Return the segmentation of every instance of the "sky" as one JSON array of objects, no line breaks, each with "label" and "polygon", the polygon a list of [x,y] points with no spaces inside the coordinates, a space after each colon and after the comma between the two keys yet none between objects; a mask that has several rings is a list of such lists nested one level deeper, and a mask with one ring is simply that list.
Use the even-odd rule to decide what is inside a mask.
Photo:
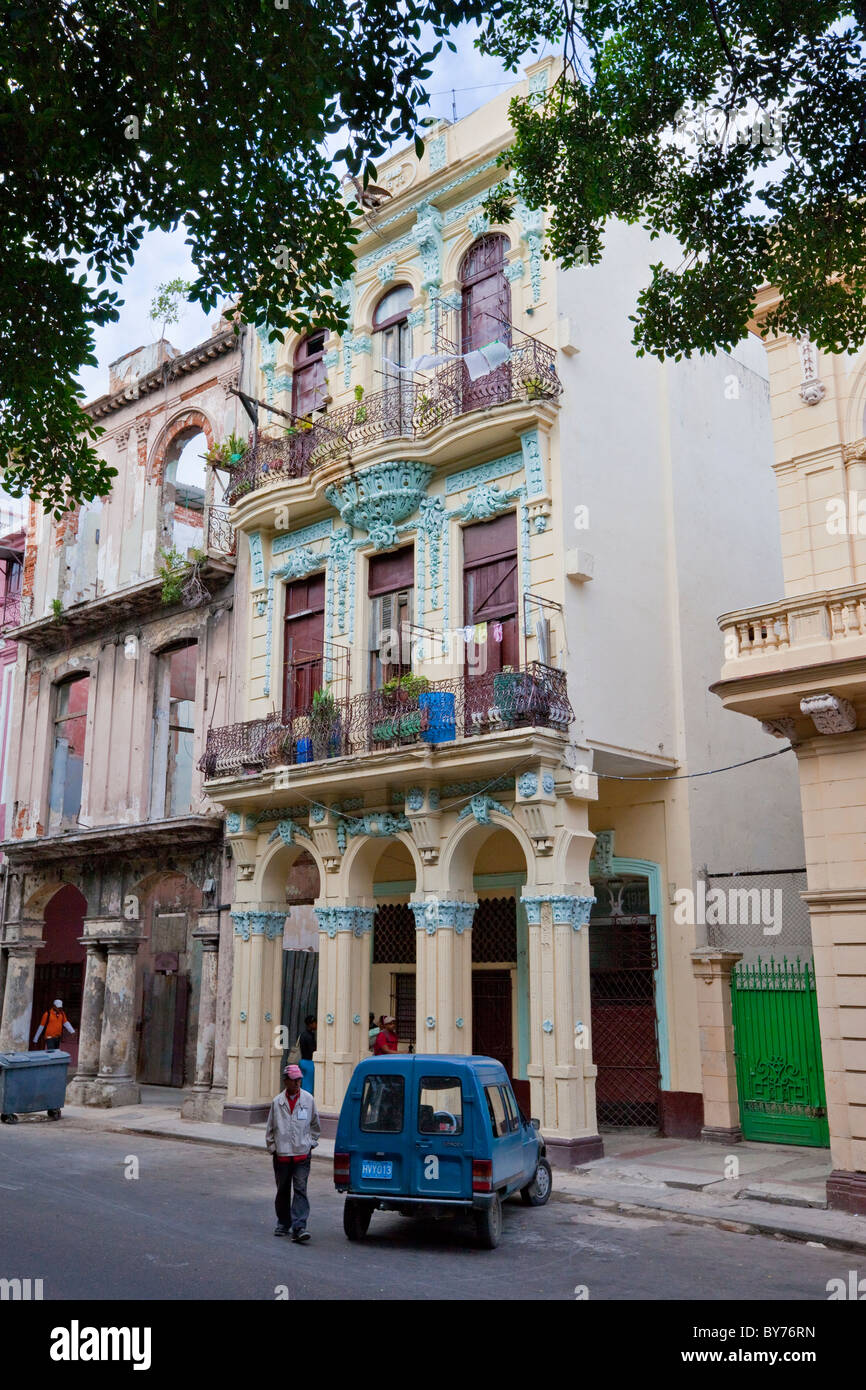
[{"label": "sky", "polygon": [[[171,234],[153,231],[145,234],[133,265],[119,291],[124,301],[119,321],[97,330],[95,338],[98,367],[84,367],[78,377],[87,401],[95,399],[108,391],[108,365],[129,351],[156,340],[160,328],[149,319],[150,303],[159,285],[177,278],[192,280],[196,276],[185,242],[183,228]],[[432,98],[425,114],[439,118],[452,118],[452,87],[458,120],[521,79],[519,74],[509,74],[498,60],[482,55],[473,46],[475,26],[463,26],[453,37],[458,53],[445,49],[434,62],[427,86]],[[182,305],[180,323],[170,326],[165,336],[182,352],[211,336],[211,324],[218,320],[218,311],[206,316],[197,304]]]}]

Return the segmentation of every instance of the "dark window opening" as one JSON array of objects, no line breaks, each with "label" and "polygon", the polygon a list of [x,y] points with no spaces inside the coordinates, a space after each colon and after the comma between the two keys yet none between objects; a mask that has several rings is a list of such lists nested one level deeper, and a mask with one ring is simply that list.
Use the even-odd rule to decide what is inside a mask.
[{"label": "dark window opening", "polygon": [[54,726],[54,741],[50,790],[49,829],[77,829],[82,803],[83,775],[87,712],[89,695],[89,675],[82,674],[57,687]]}]

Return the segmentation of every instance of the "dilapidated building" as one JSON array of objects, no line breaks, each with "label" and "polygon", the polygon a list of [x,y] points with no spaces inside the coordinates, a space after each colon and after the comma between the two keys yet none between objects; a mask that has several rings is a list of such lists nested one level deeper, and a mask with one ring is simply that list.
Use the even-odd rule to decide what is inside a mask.
[{"label": "dilapidated building", "polygon": [[226,1030],[232,942],[223,950],[221,905],[228,900],[222,818],[203,794],[197,766],[208,725],[232,719],[234,534],[228,522],[215,450],[239,426],[236,388],[242,367],[242,338],[222,319],[208,341],[180,354],[166,340],[135,350],[111,365],[108,393],[87,407],[104,430],[97,449],[117,471],[111,493],[57,519],[31,504],[24,557],[14,703],[9,733],[12,818],[2,845],[8,864],[2,939],[2,1050],[28,1047],[46,1002],[60,995],[78,1032],[71,1040],[70,1101],[107,1106],[137,1101],[141,1082],[190,1087],[186,1112],[203,1116],[221,1108],[225,1062],[214,1064],[215,1039]]}]

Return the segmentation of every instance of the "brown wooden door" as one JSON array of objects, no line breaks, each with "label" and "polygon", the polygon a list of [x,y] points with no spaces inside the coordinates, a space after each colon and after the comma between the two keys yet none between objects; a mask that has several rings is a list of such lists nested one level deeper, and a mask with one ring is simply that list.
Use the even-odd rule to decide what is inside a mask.
[{"label": "brown wooden door", "polygon": [[[461,345],[463,354],[482,348],[495,341],[511,344],[510,312],[510,287],[504,275],[505,253],[508,248],[508,239],[500,234],[482,238],[469,249],[461,265],[460,278],[463,286],[461,316]],[[466,411],[509,399],[511,392],[511,366],[507,363],[473,381],[464,363],[462,387],[462,406]]]},{"label": "brown wooden door", "polygon": [[182,1087],[183,1073],[189,987],[189,979],[184,973],[157,971],[144,975],[143,1006],[138,1078],[142,1084]]},{"label": "brown wooden door", "polygon": [[513,1069],[512,1040],[512,992],[510,971],[477,971],[472,971],[472,1002],[473,1014],[472,1045],[474,1054],[494,1057],[501,1062],[510,1077]]},{"label": "brown wooden door", "polygon": [[314,692],[321,689],[324,639],[324,612],[325,582],[324,575],[316,575],[287,586],[286,593],[284,655],[284,718],[289,719],[310,709]]},{"label": "brown wooden door", "polygon": [[322,331],[303,340],[296,351],[294,360],[292,386],[292,409],[295,416],[308,418],[314,411],[323,408],[327,390],[327,376],[324,361],[325,340],[326,336]]},{"label": "brown wooden door", "polygon": [[467,646],[467,673],[470,677],[499,672],[504,666],[519,667],[519,649],[517,530],[515,514],[511,513],[465,528],[463,534],[464,558],[464,623],[468,626],[487,623],[487,642],[480,646],[474,643]]}]

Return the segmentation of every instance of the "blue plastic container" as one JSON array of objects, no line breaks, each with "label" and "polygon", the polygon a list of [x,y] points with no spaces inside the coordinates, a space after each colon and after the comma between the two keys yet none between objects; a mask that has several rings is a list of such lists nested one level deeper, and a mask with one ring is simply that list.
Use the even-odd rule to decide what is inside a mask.
[{"label": "blue plastic container", "polygon": [[313,746],[312,739],[308,738],[302,738],[297,741],[296,763],[301,764],[309,763],[313,761]]},{"label": "blue plastic container", "polygon": [[54,1118],[58,1118],[64,1103],[70,1054],[59,1050],[0,1053],[0,1113],[5,1121],[7,1117],[46,1110]]},{"label": "blue plastic container", "polygon": [[423,712],[426,708],[428,715],[427,728],[421,732],[422,739],[434,745],[454,740],[456,736],[455,697],[454,692],[429,691],[419,694],[419,706]]}]

